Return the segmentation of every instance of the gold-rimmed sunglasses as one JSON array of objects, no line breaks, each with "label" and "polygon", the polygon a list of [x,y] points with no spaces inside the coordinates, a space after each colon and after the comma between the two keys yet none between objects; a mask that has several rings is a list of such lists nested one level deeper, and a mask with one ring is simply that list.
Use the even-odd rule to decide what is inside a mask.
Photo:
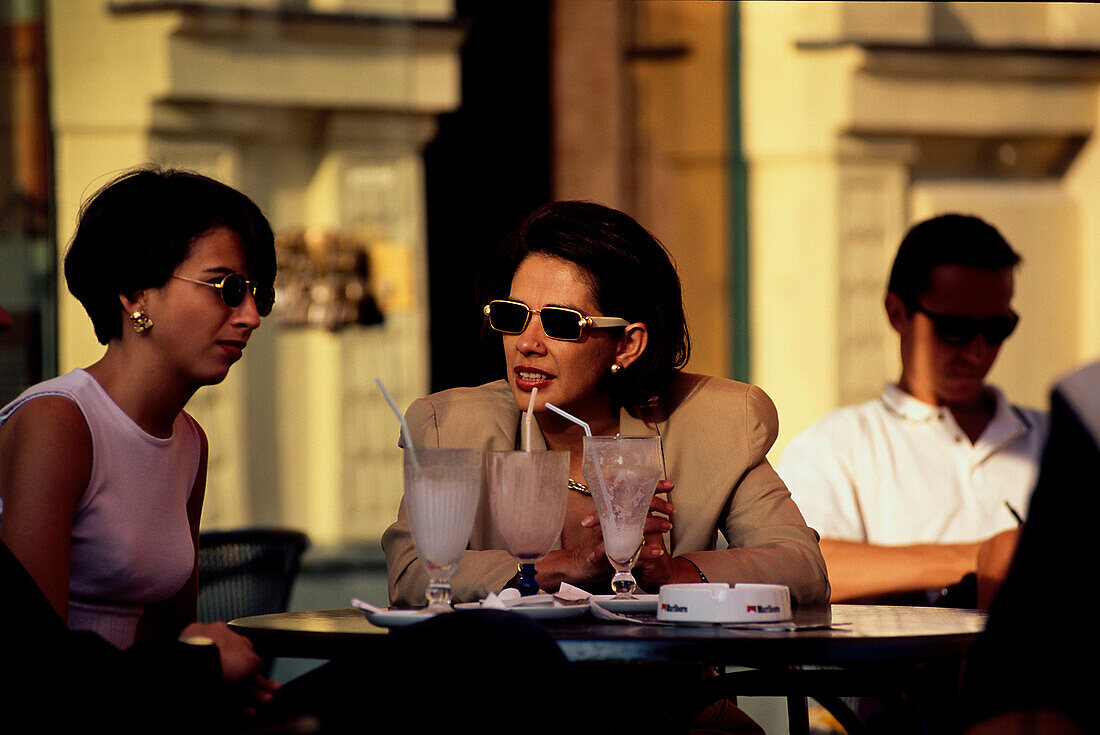
[{"label": "gold-rimmed sunglasses", "polygon": [[260,317],[265,317],[271,313],[275,300],[275,292],[273,286],[247,280],[242,275],[232,272],[210,280],[199,280],[172,274],[173,278],[218,289],[225,304],[231,308],[236,308],[242,303],[247,293],[251,293]]},{"label": "gold-rimmed sunglasses", "polygon": [[620,317],[588,316],[568,307],[546,306],[539,310],[532,309],[522,302],[506,300],[493,300],[483,308],[483,313],[488,317],[490,326],[495,330],[507,334],[520,334],[525,330],[533,314],[539,315],[543,330],[548,338],[563,341],[579,341],[585,328],[607,328],[626,327],[629,323]]}]

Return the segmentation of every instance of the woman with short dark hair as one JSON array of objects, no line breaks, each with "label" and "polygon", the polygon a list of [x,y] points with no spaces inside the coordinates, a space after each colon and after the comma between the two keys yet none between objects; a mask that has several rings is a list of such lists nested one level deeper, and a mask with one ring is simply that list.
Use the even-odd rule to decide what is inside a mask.
[{"label": "woman with short dark hair", "polygon": [[[81,303],[91,318],[99,343],[106,345],[123,334],[125,315],[119,309],[118,294],[165,285],[194,246],[195,239],[219,227],[232,231],[253,281],[263,285],[263,298],[272,300],[276,261],[271,228],[262,212],[248,197],[224,184],[194,172],[151,168],[131,169],[107,184],[85,202],[78,216],[78,226],[64,259],[64,273],[69,290]],[[272,303],[256,304],[269,314]]]},{"label": "woman with short dark hair", "polygon": [[272,230],[259,208],[243,194],[206,176],[182,171],[145,168],[126,172],[98,191],[83,207],[63,268],[70,289],[86,308],[106,353],[94,364],[33,386],[0,411],[0,535],[70,629],[94,631],[122,650],[141,639],[174,638],[186,629],[214,639],[237,677],[260,664],[247,641],[223,626],[195,625],[197,590],[196,562],[199,519],[205,489],[207,442],[199,424],[182,409],[199,387],[221,383],[274,303],[275,254]]},{"label": "woman with short dark hair", "polygon": [[[787,490],[765,458],[779,431],[774,405],[761,389],[724,379],[682,372],[690,351],[679,280],[667,251],[648,231],[624,213],[587,202],[552,202],[534,211],[504,242],[486,300],[487,327],[502,334],[507,378],[478,387],[450,389],[413,402],[405,416],[416,446],[467,447],[485,450],[521,448],[521,426],[533,390],[537,388],[531,449],[569,450],[572,477],[561,544],[537,565],[539,587],[552,592],[563,582],[607,593],[612,570],[605,556],[594,504],[581,479],[583,429],[545,407],[550,403],[587,423],[594,435],[660,435],[666,472],[646,523],[644,547],[635,574],[642,589],[653,593],[666,582],[749,582],[787,584],[796,603],[825,603],[830,593],[815,533],[808,528]],[[483,497],[471,542],[452,582],[455,600],[474,600],[499,591],[513,580],[516,563],[497,537]],[[424,605],[427,580],[413,543],[404,502],[397,520],[383,535],[393,605]],[[729,549],[716,549],[718,533],[725,536]]]}]

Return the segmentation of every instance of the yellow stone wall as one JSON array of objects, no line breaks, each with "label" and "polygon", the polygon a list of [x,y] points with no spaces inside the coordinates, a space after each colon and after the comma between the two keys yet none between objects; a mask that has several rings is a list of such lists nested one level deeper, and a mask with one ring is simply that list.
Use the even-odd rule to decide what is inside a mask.
[{"label": "yellow stone wall", "polygon": [[[292,15],[284,14],[286,4],[263,0],[229,3],[211,0],[205,13],[196,2],[179,7],[151,2],[120,5],[103,0],[78,0],[47,4],[59,254],[72,235],[80,202],[123,169],[149,162],[198,170],[244,191],[267,213],[276,234],[313,226],[335,228],[364,239],[378,254],[372,276],[385,287],[385,322],[333,332],[316,326],[281,326],[273,314],[253,336],[245,358],[222,384],[202,389],[187,406],[212,439],[203,527],[274,525],[304,529],[318,545],[376,541],[395,516],[402,489],[398,424],[373,380],[380,377],[400,406],[428,391],[427,294],[422,148],[435,132],[434,117],[459,105],[459,50],[465,33],[455,24],[451,0],[325,0],[296,4]],[[86,314],[61,283],[59,311],[60,370],[93,363],[102,354]],[[250,7],[251,12],[215,12],[227,4]]]},{"label": "yellow stone wall", "polygon": [[742,2],[745,149],[749,160],[752,282],[752,379],[767,390],[778,406],[782,433],[771,458],[776,459],[787,441],[830,408],[871,397],[898,374],[897,342],[884,317],[881,301],[890,263],[902,234],[911,223],[943,211],[963,211],[983,216],[999,228],[1025,259],[1017,277],[1016,307],[1023,319],[1019,332],[1006,345],[990,377],[1018,402],[1045,408],[1050,384],[1070,368],[1097,355],[1098,283],[1096,136],[1100,15],[1088,4],[1026,3],[787,3]]}]

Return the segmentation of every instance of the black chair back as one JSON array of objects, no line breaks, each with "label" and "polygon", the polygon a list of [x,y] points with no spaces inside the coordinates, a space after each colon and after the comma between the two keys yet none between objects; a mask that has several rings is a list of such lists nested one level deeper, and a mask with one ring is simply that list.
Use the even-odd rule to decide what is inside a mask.
[{"label": "black chair back", "polygon": [[201,532],[199,539],[198,570],[198,618],[199,622],[227,621],[244,616],[284,612],[288,609],[292,587],[299,570],[301,554],[310,546],[305,533],[284,529],[248,528],[234,530]]}]

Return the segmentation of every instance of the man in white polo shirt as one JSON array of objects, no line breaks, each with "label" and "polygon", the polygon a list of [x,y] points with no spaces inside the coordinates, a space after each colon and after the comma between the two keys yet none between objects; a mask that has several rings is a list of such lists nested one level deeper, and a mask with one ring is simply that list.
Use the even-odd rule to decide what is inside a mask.
[{"label": "man in white polo shirt", "polygon": [[985,377],[1019,318],[1011,308],[1015,267],[1021,260],[995,228],[976,217],[948,213],[914,225],[901,243],[890,276],[885,303],[889,323],[900,337],[901,377],[873,401],[832,411],[790,442],[777,468],[810,526],[819,532],[835,601],[881,599],[885,596],[940,590],[977,571],[979,551],[1014,545],[1019,513],[1026,511],[1048,429],[1044,413],[1011,405],[997,388],[985,383]]}]

